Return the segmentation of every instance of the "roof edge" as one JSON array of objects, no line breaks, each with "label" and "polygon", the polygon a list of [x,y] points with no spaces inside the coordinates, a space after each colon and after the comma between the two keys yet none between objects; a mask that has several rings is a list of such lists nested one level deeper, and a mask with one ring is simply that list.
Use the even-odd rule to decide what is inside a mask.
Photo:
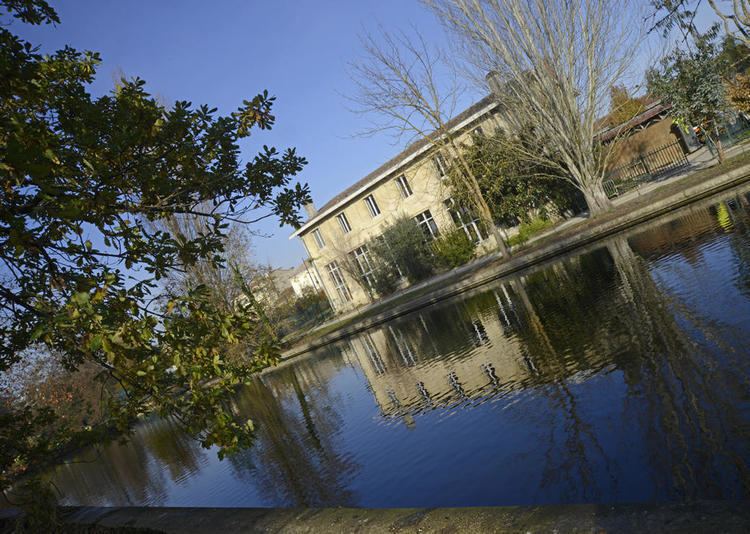
[{"label": "roof edge", "polygon": [[[428,143],[416,151],[385,170],[372,179],[372,180],[345,197],[338,202],[319,212],[312,218],[307,221],[289,236],[289,240],[299,236],[315,224],[336,211],[352,199],[360,195],[376,184],[428,151],[433,147],[433,143]],[[450,128],[451,133],[461,129],[483,115],[496,108],[499,104],[493,100],[488,104]],[[401,153],[407,152],[410,149],[408,145]]]}]

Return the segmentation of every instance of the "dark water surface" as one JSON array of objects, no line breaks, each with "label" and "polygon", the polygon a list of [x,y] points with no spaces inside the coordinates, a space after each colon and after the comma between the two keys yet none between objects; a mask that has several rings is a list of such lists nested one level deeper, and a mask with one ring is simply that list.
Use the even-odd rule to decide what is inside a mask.
[{"label": "dark water surface", "polygon": [[146,422],[127,446],[115,444],[86,452],[55,471],[54,478],[68,505],[251,506],[332,505],[416,507],[594,502],[598,503],[748,498],[750,484],[750,195],[741,193],[711,204],[697,205],[576,254],[496,282],[455,299],[415,313],[296,360],[265,374],[236,398],[236,410],[254,419],[260,431],[253,449],[221,461],[167,421]]}]

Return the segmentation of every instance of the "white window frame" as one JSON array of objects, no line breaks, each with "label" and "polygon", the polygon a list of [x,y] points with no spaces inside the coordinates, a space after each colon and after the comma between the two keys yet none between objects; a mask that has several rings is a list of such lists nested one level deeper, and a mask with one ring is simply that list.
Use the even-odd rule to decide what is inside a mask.
[{"label": "white window frame", "polygon": [[377,217],[381,212],[379,206],[378,206],[373,194],[371,194],[364,198],[364,202],[368,208],[370,213],[373,218]]},{"label": "white window frame", "polygon": [[316,244],[319,250],[325,248],[326,244],[321,232],[319,228],[316,228],[312,230],[312,234]]},{"label": "white window frame", "polygon": [[369,333],[361,338],[363,347],[375,370],[378,375],[381,375],[385,373],[387,369],[378,350]]},{"label": "white window frame", "polygon": [[407,178],[406,178],[405,174],[398,176],[395,181],[402,198],[404,199],[407,198],[413,194],[413,192],[411,188]]},{"label": "white window frame", "polygon": [[344,212],[337,214],[336,216],[342,231],[345,234],[351,232],[352,228]]},{"label": "white window frame", "polygon": [[415,220],[425,235],[428,240],[433,240],[439,236],[439,230],[430,210],[426,210],[414,217]]},{"label": "white window frame", "polygon": [[433,162],[436,168],[438,174],[441,179],[447,179],[447,173],[448,169],[447,164],[443,155],[438,152],[433,157]]},{"label": "white window frame", "polygon": [[475,243],[479,243],[488,237],[482,230],[479,224],[480,220],[476,215],[472,220],[471,212],[464,207],[460,207],[453,198],[447,198],[444,203],[456,227],[462,229],[470,240]]},{"label": "white window frame", "polygon": [[366,245],[363,245],[353,250],[350,254],[358,268],[361,277],[374,292],[375,287],[374,270],[369,254],[369,251]]},{"label": "white window frame", "polygon": [[343,301],[347,302],[351,300],[352,296],[344,278],[341,270],[337,262],[334,260],[325,266],[337,292]]}]

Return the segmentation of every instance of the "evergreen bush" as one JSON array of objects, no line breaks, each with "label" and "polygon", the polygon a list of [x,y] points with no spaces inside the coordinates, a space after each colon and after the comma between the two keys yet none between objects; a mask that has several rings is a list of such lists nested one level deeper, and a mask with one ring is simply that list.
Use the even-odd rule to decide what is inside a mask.
[{"label": "evergreen bush", "polygon": [[476,243],[470,239],[462,229],[457,228],[439,237],[433,244],[433,249],[436,261],[439,266],[451,269],[458,267],[465,264],[469,261],[474,258],[476,250]]}]

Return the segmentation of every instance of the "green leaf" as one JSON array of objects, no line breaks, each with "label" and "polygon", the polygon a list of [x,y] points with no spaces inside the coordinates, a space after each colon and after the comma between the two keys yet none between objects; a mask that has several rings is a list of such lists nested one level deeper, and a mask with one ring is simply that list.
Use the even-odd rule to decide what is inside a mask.
[{"label": "green leaf", "polygon": [[89,302],[90,296],[88,292],[77,292],[73,294],[71,299],[74,303],[80,306]]},{"label": "green leaf", "polygon": [[49,148],[44,151],[44,156],[48,159],[54,163],[59,165],[61,163],[59,159],[50,148],[49,150]]}]

